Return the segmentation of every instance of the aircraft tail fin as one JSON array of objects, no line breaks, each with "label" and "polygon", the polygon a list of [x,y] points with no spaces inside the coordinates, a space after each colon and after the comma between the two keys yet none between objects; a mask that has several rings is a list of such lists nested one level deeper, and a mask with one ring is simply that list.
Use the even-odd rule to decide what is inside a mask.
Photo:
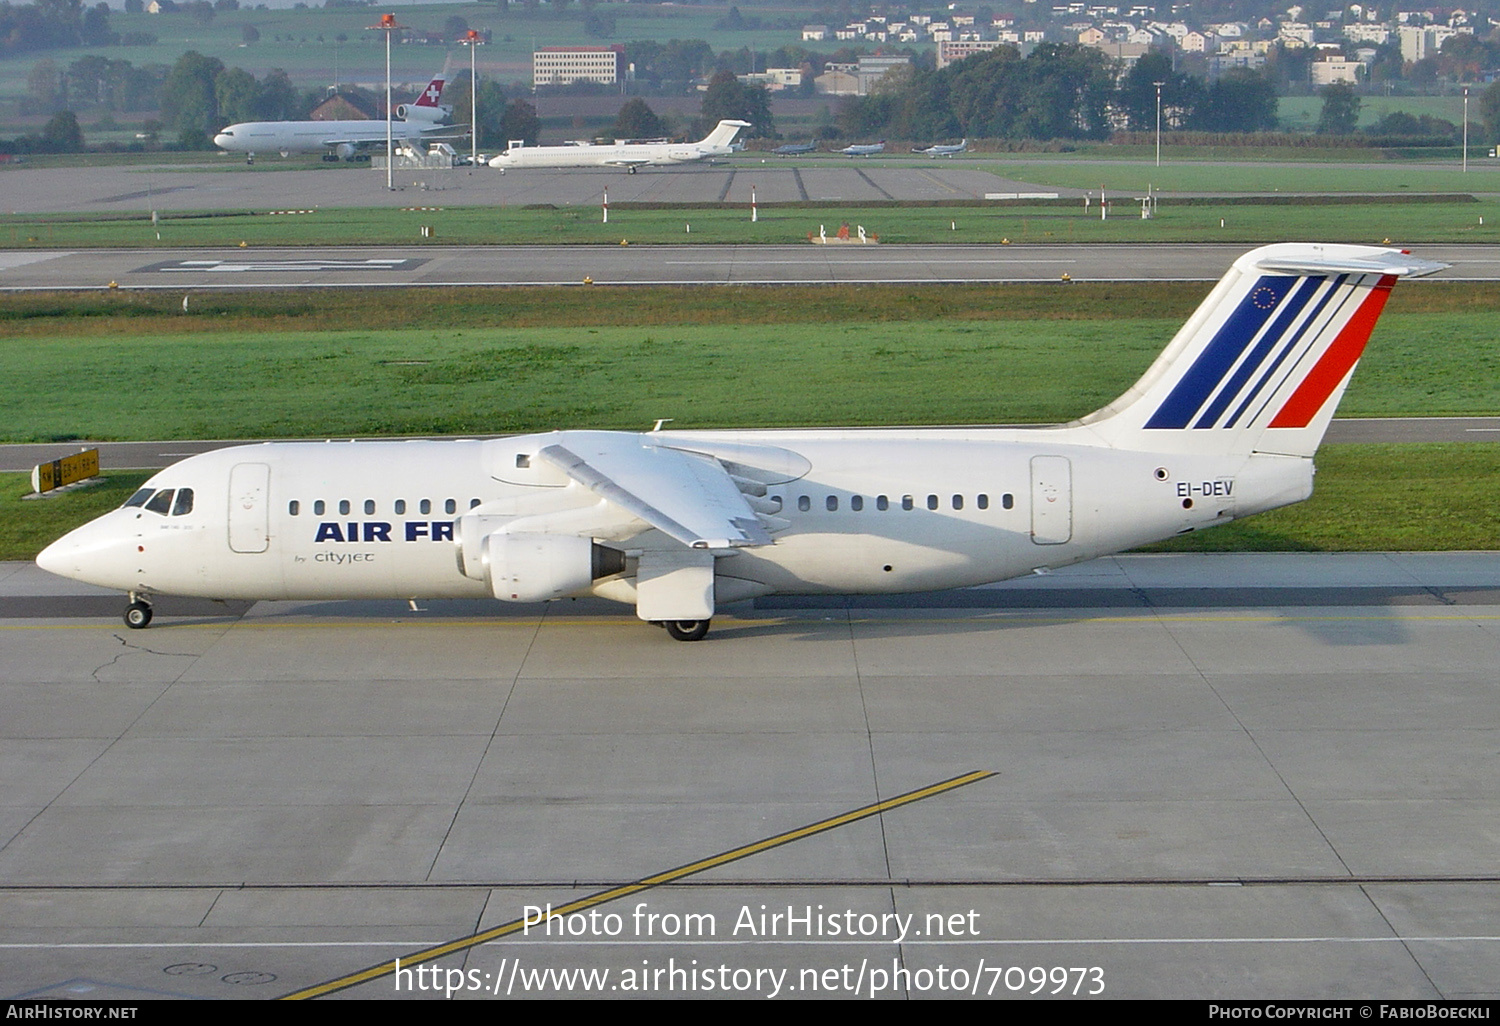
[{"label": "aircraft tail fin", "polygon": [[1114,402],[1077,422],[1114,447],[1161,451],[1270,453],[1311,457],[1319,445],[1396,279],[1431,274],[1448,265],[1413,258],[1402,250],[1339,244],[1283,244],[1261,247],[1239,258],[1138,382]]},{"label": "aircraft tail fin", "polygon": [[432,79],[415,101],[415,105],[421,107],[439,107],[442,93],[446,83],[446,73],[443,73]]},{"label": "aircraft tail fin", "polygon": [[717,125],[702,142],[700,145],[707,147],[727,148],[741,129],[751,127],[750,123],[736,120],[722,120]]},{"label": "aircraft tail fin", "polygon": [[442,105],[441,98],[447,79],[446,72],[441,72],[428,83],[411,104],[397,105],[396,114],[399,120],[436,123],[448,115],[452,110],[451,105]]}]

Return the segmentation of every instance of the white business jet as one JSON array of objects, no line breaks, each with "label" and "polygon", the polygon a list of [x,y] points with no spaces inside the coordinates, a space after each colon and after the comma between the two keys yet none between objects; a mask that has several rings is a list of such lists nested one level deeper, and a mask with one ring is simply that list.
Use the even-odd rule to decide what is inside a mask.
[{"label": "white business jet", "polygon": [[913,148],[913,153],[935,157],[941,156],[950,157],[967,152],[967,139],[965,138],[959,144],[935,145],[923,148]]},{"label": "white business jet", "polygon": [[610,145],[579,142],[557,146],[526,146],[514,141],[509,148],[489,161],[489,166],[503,170],[519,168],[622,167],[632,174],[641,166],[670,165],[700,161],[707,158],[729,156],[733,151],[733,140],[741,129],[751,127],[747,121],[722,120],[702,141],[687,143],[657,142],[618,142]]},{"label": "white business jet", "polygon": [[36,562],[53,573],[129,593],[126,624],[146,627],[154,595],[169,594],[228,599],[307,599],[479,597],[531,603],[590,594],[633,604],[640,619],[662,625],[678,640],[700,640],[719,604],[774,594],[876,594],[970,587],[1089,559],[1307,499],[1312,491],[1315,452],[1396,278],[1429,274],[1444,267],[1388,248],[1284,243],[1242,255],[1139,381],[1110,405],[1067,425],[1038,428],[561,432],[486,440],[265,443],[196,455],[156,474],[126,504],[50,544]]},{"label": "white business jet", "polygon": [[[247,153],[247,162],[252,162],[256,153],[278,152],[284,157],[296,152],[325,152],[325,160],[352,160],[360,150],[386,144],[388,123],[383,119],[327,121],[279,121],[240,123],[228,126],[215,136],[214,144],[226,151]],[[394,143],[421,143],[427,140],[456,138],[463,133],[461,129],[439,123],[452,112],[452,106],[440,103],[446,77],[438,76],[432,80],[413,103],[397,105],[390,128]]]}]

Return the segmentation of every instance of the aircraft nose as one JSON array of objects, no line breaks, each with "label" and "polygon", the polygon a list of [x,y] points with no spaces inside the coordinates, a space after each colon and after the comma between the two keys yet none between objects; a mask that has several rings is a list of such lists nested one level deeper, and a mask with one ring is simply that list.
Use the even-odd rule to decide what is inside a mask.
[{"label": "aircraft nose", "polygon": [[37,556],[35,562],[43,570],[61,576],[68,576],[66,568],[69,562],[69,550],[73,548],[69,540],[69,536],[65,536],[45,547]]},{"label": "aircraft nose", "polygon": [[36,564],[47,572],[87,583],[124,590],[132,590],[137,573],[136,548],[132,534],[123,529],[118,520],[108,515],[75,529],[43,549],[36,558]]}]

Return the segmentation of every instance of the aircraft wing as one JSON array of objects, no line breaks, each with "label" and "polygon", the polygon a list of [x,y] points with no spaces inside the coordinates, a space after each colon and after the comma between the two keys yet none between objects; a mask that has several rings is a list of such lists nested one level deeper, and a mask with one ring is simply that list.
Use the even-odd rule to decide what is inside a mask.
[{"label": "aircraft wing", "polygon": [[345,145],[349,145],[357,147],[374,146],[377,142],[383,146],[385,140],[383,136],[378,140],[359,138],[326,138],[319,140],[318,145],[329,148]]},{"label": "aircraft wing", "polygon": [[565,435],[566,444],[558,443],[541,448],[537,456],[604,498],[690,548],[708,550],[772,544],[772,538],[723,464],[714,458],[645,442],[640,435],[598,433]]},{"label": "aircraft wing", "polygon": [[648,159],[634,159],[619,158],[615,159],[608,159],[602,162],[605,166],[626,167],[632,167],[647,166],[652,162]]},{"label": "aircraft wing", "polygon": [[[421,128],[419,137],[423,140],[435,140],[439,141],[450,138],[467,138],[467,132],[462,126],[446,125],[437,125]],[[359,147],[369,147],[382,146],[386,143],[383,131],[378,138],[354,137],[337,137],[320,139],[318,144],[327,148],[348,145]],[[397,143],[417,138],[404,130],[411,122],[393,122],[394,127],[392,136]]]}]

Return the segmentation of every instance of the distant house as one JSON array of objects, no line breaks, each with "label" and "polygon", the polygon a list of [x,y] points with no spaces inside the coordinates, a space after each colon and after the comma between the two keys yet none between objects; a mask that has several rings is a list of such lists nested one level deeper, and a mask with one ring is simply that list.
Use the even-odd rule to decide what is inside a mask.
[{"label": "distant house", "polygon": [[376,97],[362,90],[350,88],[338,91],[324,100],[313,109],[309,116],[309,120],[322,121],[374,119],[382,116],[382,108]]},{"label": "distant house", "polygon": [[956,61],[964,59],[975,54],[988,52],[1008,43],[998,39],[989,41],[960,41],[940,42],[938,46],[936,67],[941,69]]}]

